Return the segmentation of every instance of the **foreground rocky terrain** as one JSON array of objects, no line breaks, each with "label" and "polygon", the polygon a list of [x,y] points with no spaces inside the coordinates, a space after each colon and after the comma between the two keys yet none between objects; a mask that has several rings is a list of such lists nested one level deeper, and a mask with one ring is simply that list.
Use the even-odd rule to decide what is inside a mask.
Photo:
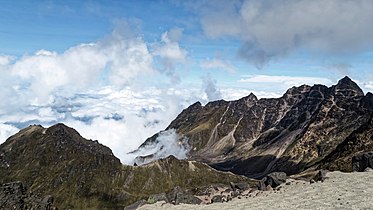
[{"label": "foreground rocky terrain", "polygon": [[0,146],[0,182],[2,186],[0,193],[0,209],[13,209],[13,205],[18,209],[31,209],[38,206],[42,209],[51,209],[55,207],[62,209],[115,209],[122,208],[137,201],[150,199],[154,201],[163,200],[175,203],[199,203],[202,201],[192,195],[199,191],[205,189],[210,185],[220,184],[222,186],[230,186],[232,182],[255,186],[256,182],[245,177],[223,172],[219,172],[205,164],[191,161],[178,160],[172,156],[140,167],[122,165],[119,160],[112,154],[111,150],[95,141],[87,140],[82,137],[73,129],[60,123],[49,128],[44,128],[40,126],[31,126],[22,130]]},{"label": "foreground rocky terrain", "polygon": [[[373,130],[372,126],[373,108],[373,94],[369,92],[365,95],[358,85],[346,76],[335,85],[328,87],[321,85],[310,86],[306,85],[291,88],[280,98],[258,99],[252,94],[236,101],[215,101],[203,106],[198,102],[186,109],[170,124],[166,130],[175,129],[181,138],[187,138],[191,149],[188,159],[204,162],[220,170],[228,171],[254,178],[260,178],[271,172],[282,171],[289,175],[298,173],[310,168],[323,168],[333,170],[352,171],[351,158],[355,153],[373,150]],[[156,143],[156,135],[147,140],[140,148]]]},{"label": "foreground rocky terrain", "polygon": [[159,202],[153,205],[146,205],[140,208],[142,210],[160,210],[164,209],[173,210],[232,210],[253,209],[257,210],[278,209],[283,210],[296,209],[320,209],[324,210],[347,209],[372,209],[373,203],[371,196],[373,193],[373,171],[368,172],[350,173],[334,172],[328,173],[325,181],[312,184],[304,181],[288,179],[286,184],[282,185],[274,191],[254,191],[245,196],[233,199],[231,202],[225,203],[205,205],[172,205]]}]

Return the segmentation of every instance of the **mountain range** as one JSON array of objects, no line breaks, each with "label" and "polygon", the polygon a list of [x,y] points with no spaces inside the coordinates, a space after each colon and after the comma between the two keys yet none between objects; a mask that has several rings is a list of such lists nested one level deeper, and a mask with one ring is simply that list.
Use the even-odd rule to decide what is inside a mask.
[{"label": "mountain range", "polygon": [[[164,130],[147,139],[133,154],[150,147],[159,149],[151,154],[136,157],[134,166],[124,165],[115,157],[110,149],[96,141],[85,139],[74,129],[62,124],[57,124],[48,128],[36,124],[23,129],[0,145],[0,207],[10,209],[16,205],[21,209],[52,209],[56,207],[63,209],[118,209],[140,200],[163,199],[177,203],[181,201],[198,203],[202,201],[184,192],[201,192],[209,186],[230,186],[233,191],[236,187],[235,183],[246,183],[252,188],[258,188],[260,182],[253,179],[261,178],[273,172],[284,172],[289,175],[321,169],[348,171],[352,171],[351,158],[361,152],[373,151],[373,93],[364,94],[357,84],[346,76],[330,88],[323,85],[292,87],[281,98],[266,98],[258,99],[253,93],[236,101],[214,101],[204,105],[198,102],[183,110],[171,124]],[[188,151],[186,160],[179,160],[172,156],[156,160],[157,154],[162,153],[165,147],[159,145],[159,136],[169,131],[176,132],[179,139],[174,140]]]},{"label": "mountain range", "polygon": [[[271,172],[278,171],[285,172],[289,175],[299,173],[310,168],[323,168],[335,170],[352,171],[351,160],[352,156],[358,152],[369,151],[373,149],[372,123],[373,105],[373,94],[369,92],[365,95],[358,85],[348,77],[343,77],[337,84],[330,87],[322,85],[291,87],[281,98],[265,98],[259,99],[253,94],[235,101],[226,101],[222,100],[211,102],[203,106],[198,102],[182,111],[166,130],[175,129],[181,138],[187,138],[191,148],[188,159],[203,162],[219,170],[231,172],[253,178],[260,178]],[[150,145],[157,144],[158,133],[144,142],[139,149]]]}]

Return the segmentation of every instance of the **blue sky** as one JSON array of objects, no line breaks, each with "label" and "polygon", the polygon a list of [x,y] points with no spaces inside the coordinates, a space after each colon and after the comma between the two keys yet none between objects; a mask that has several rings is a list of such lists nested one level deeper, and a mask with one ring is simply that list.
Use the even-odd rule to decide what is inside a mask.
[{"label": "blue sky", "polygon": [[[262,0],[162,0],[156,1],[146,0],[106,1],[87,0],[49,1],[2,0],[0,10],[0,98],[7,98],[0,102],[0,143],[26,125],[35,123],[48,126],[56,122],[63,122],[76,128],[87,138],[97,139],[114,149],[114,153],[121,157],[127,151],[134,148],[149,136],[165,128],[182,109],[198,100],[204,103],[217,99],[233,100],[248,95],[251,91],[259,97],[278,97],[290,87],[299,85],[320,83],[330,86],[346,75],[356,81],[365,92],[373,90],[373,0],[312,0]],[[131,132],[138,130],[142,135]],[[109,116],[122,116],[115,119]]]},{"label": "blue sky", "polygon": [[[186,81],[195,82],[206,73],[199,64],[205,60],[217,59],[226,61],[235,68],[236,72],[213,71],[213,75],[221,85],[230,85],[243,75],[273,75],[327,77],[334,82],[339,78],[347,74],[359,80],[372,79],[371,71],[372,65],[370,61],[372,57],[371,48],[360,50],[355,49],[354,43],[351,44],[351,53],[348,48],[345,53],[328,52],[330,50],[306,48],[307,42],[303,46],[281,52],[260,68],[256,68],[255,62],[249,61],[238,54],[240,48],[246,40],[243,34],[229,36],[233,33],[229,29],[225,31],[211,32],[211,27],[205,25],[209,24],[218,27],[228,27],[224,24],[238,24],[239,18],[235,19],[231,17],[242,12],[244,5],[251,1],[160,1],[140,0],[137,1],[3,1],[0,10],[0,38],[1,54],[19,57],[32,54],[41,49],[62,53],[69,48],[82,43],[88,43],[98,41],[112,32],[119,21],[127,21],[131,23],[131,30],[136,31],[137,35],[142,36],[147,43],[156,43],[165,31],[175,28],[182,29],[182,38],[178,40],[180,47],[186,49],[191,62],[177,68],[187,68],[194,73],[186,76]],[[261,6],[281,4],[286,1],[262,1]],[[263,25],[259,27],[283,27],[268,20],[268,26]],[[359,16],[359,8],[351,8],[350,14]],[[274,9],[263,9],[263,13],[278,11]],[[232,18],[231,23],[221,20],[225,17]],[[325,11],[326,15],[333,15],[335,11]],[[278,15],[284,19],[284,25],[289,17]],[[310,25],[316,29],[323,30],[323,26],[317,27]],[[343,1],[332,6],[344,5]],[[290,3],[283,3],[285,6],[292,7]],[[275,33],[277,30],[269,30],[268,33]],[[299,33],[301,29],[295,29],[294,33]],[[349,41],[348,36],[341,41]],[[363,22],[361,27],[372,27],[369,25],[363,26]],[[308,7],[316,6],[317,2]],[[208,20],[214,17],[215,21]],[[232,11],[238,13],[232,15]],[[220,20],[222,26],[218,26]],[[357,39],[356,45],[360,44]],[[335,29],[336,34],[339,29]],[[267,17],[263,15],[263,19]]]}]

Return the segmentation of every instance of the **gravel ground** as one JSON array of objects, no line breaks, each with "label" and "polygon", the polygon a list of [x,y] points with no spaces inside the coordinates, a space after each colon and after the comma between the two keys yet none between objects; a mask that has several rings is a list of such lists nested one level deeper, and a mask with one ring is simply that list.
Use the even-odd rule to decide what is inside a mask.
[{"label": "gravel ground", "polygon": [[194,209],[199,210],[209,210],[258,209],[342,209],[373,209],[373,171],[367,172],[356,172],[352,173],[332,172],[327,174],[327,179],[322,183],[320,182],[312,184],[308,182],[288,179],[286,184],[281,185],[280,190],[262,192],[256,191],[240,199],[236,198],[228,203],[218,203],[207,205],[174,205],[161,202],[155,204],[142,206],[140,209],[145,210],[161,210],[165,209],[170,210]]}]

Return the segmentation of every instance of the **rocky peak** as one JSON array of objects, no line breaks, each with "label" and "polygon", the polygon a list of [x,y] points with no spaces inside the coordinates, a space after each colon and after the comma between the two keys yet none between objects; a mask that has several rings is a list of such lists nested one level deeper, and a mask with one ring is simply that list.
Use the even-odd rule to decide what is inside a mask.
[{"label": "rocky peak", "polygon": [[232,102],[231,105],[237,111],[241,111],[241,112],[250,107],[254,106],[258,100],[256,96],[252,93],[249,94],[249,95],[237,100]]},{"label": "rocky peak", "polygon": [[205,107],[207,108],[212,107],[216,107],[223,106],[227,104],[228,104],[228,102],[224,100],[218,100],[216,101],[212,101],[208,103],[207,103]]},{"label": "rocky peak", "polygon": [[288,102],[293,103],[298,100],[302,98],[304,93],[308,92],[310,91],[312,87],[308,85],[302,85],[298,87],[293,86],[293,87],[287,90],[281,98],[287,100],[285,101],[290,101]]},{"label": "rocky peak", "polygon": [[344,77],[338,81],[337,86],[340,85],[353,86],[357,86],[355,82],[354,82],[347,76]]},{"label": "rocky peak", "polygon": [[311,86],[307,85],[303,84],[305,85],[302,85],[298,87],[294,86],[286,91],[284,95],[283,96],[283,97],[287,97],[301,94],[305,92],[308,92],[311,88]]},{"label": "rocky peak", "polygon": [[373,94],[369,92],[368,92],[365,97],[364,97],[362,101],[362,105],[368,109],[368,110],[373,111]]},{"label": "rocky peak", "polygon": [[202,161],[220,170],[226,170],[251,177],[260,177],[274,171],[282,171],[292,174],[297,173],[305,168],[310,164],[322,160],[353,132],[369,120],[373,110],[373,94],[369,93],[365,96],[360,88],[350,78],[346,77],[339,81],[336,85],[329,87],[322,85],[292,87],[280,98],[263,99],[257,100],[254,93],[235,101],[219,101],[211,102],[202,108],[187,112],[183,111],[171,124],[171,128],[176,130],[179,135],[187,137],[192,149],[188,159]]},{"label": "rocky peak", "polygon": [[248,96],[241,98],[247,101],[257,101],[258,100],[256,96],[252,93],[251,92]]},{"label": "rocky peak", "polygon": [[46,133],[53,136],[63,138],[67,137],[80,136],[80,134],[75,130],[61,123],[59,123],[50,127],[46,130]]},{"label": "rocky peak", "polygon": [[335,93],[335,95],[339,96],[352,97],[360,97],[364,96],[364,94],[360,87],[353,81],[347,76],[345,76],[345,77],[338,81],[337,85],[334,87]]},{"label": "rocky peak", "polygon": [[189,107],[191,108],[198,108],[202,106],[200,102],[198,101],[196,102]]},{"label": "rocky peak", "polygon": [[258,101],[258,98],[252,93],[251,92],[248,96],[244,97],[241,99],[239,99],[244,101],[245,101],[245,102],[248,107],[250,107]]}]

